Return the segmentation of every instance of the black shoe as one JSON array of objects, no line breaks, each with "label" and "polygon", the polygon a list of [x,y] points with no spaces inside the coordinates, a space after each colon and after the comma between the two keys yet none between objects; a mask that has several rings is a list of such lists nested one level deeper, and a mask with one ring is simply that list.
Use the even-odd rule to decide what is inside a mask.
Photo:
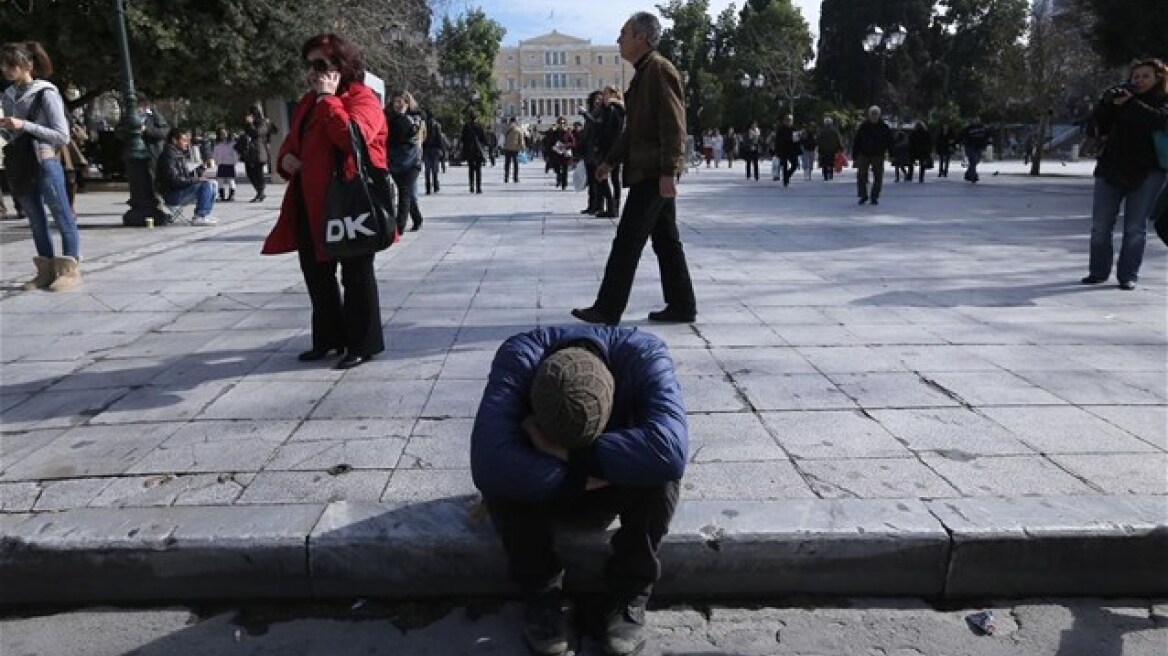
[{"label": "black shoe", "polygon": [[335,369],[344,370],[354,368],[372,359],[372,356],[365,356],[353,354],[350,353],[340,360],[335,367]]},{"label": "black shoe", "polygon": [[587,208],[585,209],[580,211],[580,214],[595,214],[599,211],[598,210],[594,208]]},{"label": "black shoe", "polygon": [[868,199],[869,200],[867,196],[863,196],[859,198],[858,204],[861,205],[868,203]]},{"label": "black shoe", "polygon": [[335,351],[339,355],[345,350],[341,347],[327,347],[319,348],[315,347],[311,349],[303,352],[298,355],[298,360],[304,362],[318,361],[327,357],[330,353]]},{"label": "black shoe", "polygon": [[564,614],[560,591],[556,588],[524,600],[523,633],[526,643],[533,652],[542,656],[560,656],[568,652],[569,644],[566,619]]},{"label": "black shoe", "polygon": [[878,205],[878,198],[874,197],[872,197],[871,202],[872,205]]},{"label": "black shoe", "polygon": [[1122,290],[1131,291],[1136,289],[1136,281],[1122,281],[1118,283],[1118,287]]},{"label": "black shoe", "polygon": [[613,320],[607,317],[593,307],[573,309],[571,312],[572,316],[580,320],[588,323],[615,326],[619,324],[619,319]]},{"label": "black shoe", "polygon": [[607,614],[605,619],[604,634],[601,640],[604,653],[613,656],[633,656],[640,653],[646,644],[645,627],[645,606],[634,603],[618,605]]},{"label": "black shoe", "polygon": [[263,202],[266,198],[266,197],[263,193],[259,194],[256,200],[256,202]]},{"label": "black shoe", "polygon": [[596,217],[601,218],[616,218],[619,216],[614,212],[600,212],[595,215]]},{"label": "black shoe", "polygon": [[686,312],[667,307],[658,311],[652,311],[647,315],[650,321],[665,323],[693,323],[696,319],[696,311]]},{"label": "black shoe", "polygon": [[411,223],[410,231],[416,231],[420,230],[422,223],[421,221]]},{"label": "black shoe", "polygon": [[1088,275],[1080,280],[1081,284],[1088,285],[1093,285],[1100,284],[1106,282],[1107,278],[1105,277],[1099,277],[1092,275]]}]

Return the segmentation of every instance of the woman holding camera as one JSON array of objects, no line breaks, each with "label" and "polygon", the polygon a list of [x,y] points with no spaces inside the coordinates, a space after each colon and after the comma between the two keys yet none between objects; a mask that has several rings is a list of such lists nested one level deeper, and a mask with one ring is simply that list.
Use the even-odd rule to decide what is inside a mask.
[{"label": "woman holding camera", "polygon": [[[301,49],[308,89],[292,111],[289,133],[280,150],[276,171],[288,181],[278,221],[264,243],[263,254],[297,252],[312,306],[312,347],[298,356],[301,361],[318,361],[335,352],[343,355],[335,367],[342,370],[358,366],[385,350],[373,254],[334,259],[323,250],[327,191],[340,158],[346,179],[358,174],[348,126],[351,120],[356,123],[366,144],[371,166],[386,170],[387,125],[379,99],[364,83],[364,65],[360,52],[346,40],[334,34],[322,34],[308,40]],[[335,275],[340,265],[343,296]]]},{"label": "woman holding camera", "polygon": [[1118,217],[1120,204],[1124,204],[1124,232],[1116,270],[1119,287],[1124,290],[1135,290],[1146,241],[1147,224],[1155,202],[1165,184],[1166,172],[1160,167],[1153,142],[1153,131],[1168,129],[1168,73],[1163,62],[1157,59],[1142,59],[1132,63],[1129,83],[1106,90],[1095,110],[1092,121],[1096,136],[1105,141],[1095,172],[1090,249],[1089,274],[1080,281],[1092,286],[1107,281],[1111,273],[1113,254],[1112,233]]}]

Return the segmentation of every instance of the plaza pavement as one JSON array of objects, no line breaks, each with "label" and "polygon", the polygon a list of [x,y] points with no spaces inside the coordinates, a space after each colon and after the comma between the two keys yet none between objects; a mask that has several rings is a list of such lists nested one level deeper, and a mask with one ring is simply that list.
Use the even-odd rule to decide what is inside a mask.
[{"label": "plaza pavement", "polygon": [[[835,181],[745,182],[741,167],[701,170],[683,177],[678,213],[701,312],[695,325],[651,326],[643,317],[661,304],[655,259],[647,247],[624,324],[652,331],[669,343],[689,410],[690,454],[678,516],[663,548],[662,593],[678,595],[874,594],[958,597],[1021,594],[1162,594],[1168,591],[1168,418],[1166,414],[1166,249],[1151,236],[1138,290],[1084,286],[1090,203],[1090,163],[1055,164],[1041,180],[1024,176],[1020,163],[985,163],[978,186],[953,179],[885,185],[880,207],[857,207],[851,170]],[[579,215],[584,196],[553,189],[539,162],[524,166],[522,184],[503,186],[500,167],[485,170],[484,195],[466,194],[463,168],[449,169],[440,195],[422,197],[425,226],[376,259],[388,349],[382,357],[345,373],[294,358],[308,344],[309,309],[295,257],[258,255],[283,191],[276,185],[264,204],[218,204],[218,227],[122,228],[123,192],[79,195],[85,286],[73,293],[21,292],[33,252],[25,225],[0,224],[0,421],[0,603],[265,597],[470,595],[506,592],[501,552],[487,522],[477,516],[468,465],[469,431],[493,353],[503,338],[532,327],[573,323],[568,310],[592,302],[616,222]],[[603,540],[574,531],[576,586],[594,589]]]}]

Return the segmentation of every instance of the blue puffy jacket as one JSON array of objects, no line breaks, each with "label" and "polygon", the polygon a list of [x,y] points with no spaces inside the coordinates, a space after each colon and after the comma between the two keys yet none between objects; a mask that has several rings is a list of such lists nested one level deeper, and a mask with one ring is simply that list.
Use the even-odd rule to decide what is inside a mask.
[{"label": "blue puffy jacket", "polygon": [[[653,486],[682,478],[688,452],[688,435],[685,408],[667,346],[655,335],[628,328],[582,326],[536,330],[511,337],[498,349],[475,421],[471,443],[471,467],[475,486],[486,496],[518,502],[535,503],[574,497],[583,492],[587,477],[599,478],[617,486]],[[615,383],[613,412],[605,431],[590,448],[573,451],[568,464],[534,449],[520,425],[531,412],[529,388],[542,358],[560,348],[583,339],[596,345],[611,370]]]}]

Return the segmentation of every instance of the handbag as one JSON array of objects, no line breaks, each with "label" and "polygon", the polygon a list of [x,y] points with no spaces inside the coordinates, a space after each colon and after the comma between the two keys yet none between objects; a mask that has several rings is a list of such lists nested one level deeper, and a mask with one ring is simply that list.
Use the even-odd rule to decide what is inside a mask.
[{"label": "handbag", "polygon": [[365,141],[356,123],[350,120],[348,128],[357,171],[351,179],[344,178],[344,155],[338,154],[334,175],[327,191],[324,228],[324,251],[333,258],[347,258],[370,255],[386,249],[397,240],[396,224],[393,218],[393,196],[386,172],[371,166]]},{"label": "handbag", "polygon": [[587,165],[582,161],[580,161],[574,166],[572,173],[572,180],[573,188],[577,191],[582,191],[588,186]]},{"label": "handbag", "polygon": [[842,172],[847,165],[847,159],[843,151],[837,151],[833,164],[834,172],[838,173]]},{"label": "handbag", "polygon": [[[13,196],[27,196],[37,193],[40,187],[42,174],[42,167],[37,151],[36,138],[22,130],[18,135],[9,141],[3,148],[5,172],[9,188]],[[32,116],[40,112],[43,88],[33,100],[24,120],[33,122]]]},{"label": "handbag", "polygon": [[1162,170],[1168,170],[1168,130],[1155,130],[1152,134],[1153,142],[1159,166]]}]

